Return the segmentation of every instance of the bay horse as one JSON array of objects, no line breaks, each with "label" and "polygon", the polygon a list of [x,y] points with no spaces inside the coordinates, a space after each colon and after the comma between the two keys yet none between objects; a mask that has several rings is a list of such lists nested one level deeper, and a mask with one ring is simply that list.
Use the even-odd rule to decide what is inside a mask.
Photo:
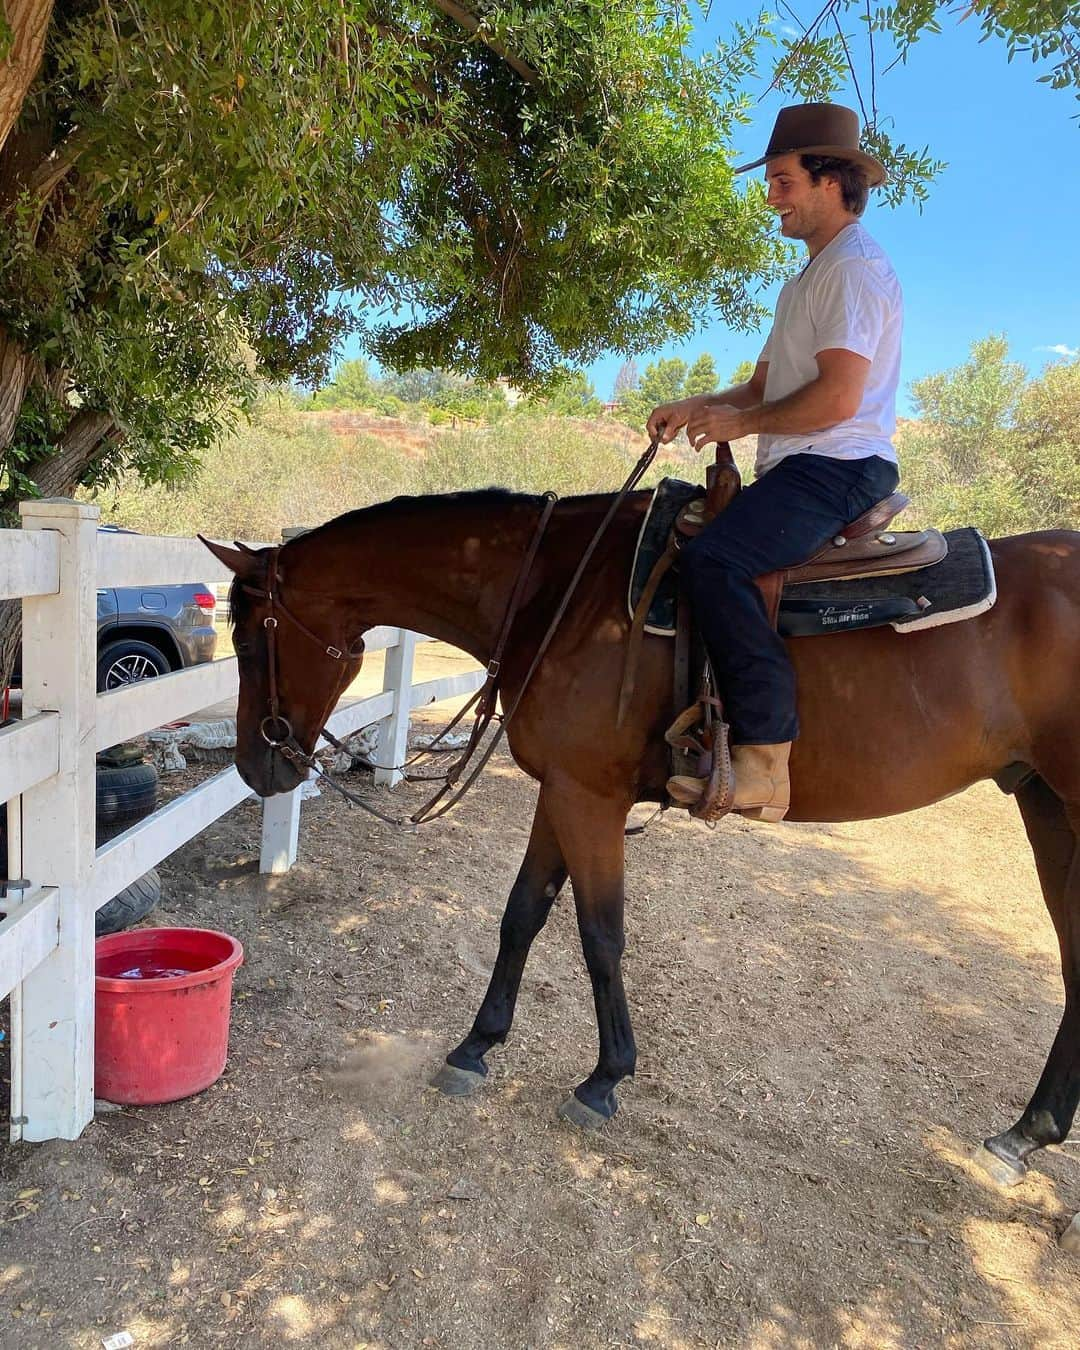
[{"label": "bay horse", "polygon": [[[888,627],[796,639],[789,644],[797,675],[801,733],[791,757],[791,821],[836,822],[874,818],[924,807],[989,777],[1015,792],[1061,952],[1066,1001],[1060,1026],[1035,1092],[1016,1125],[987,1140],[985,1159],[1002,1182],[1019,1180],[1033,1151],[1067,1137],[1080,1091],[1080,533],[1054,530],[992,541],[999,596],[991,610],[962,622],[901,635]],[[626,597],[630,558],[651,494],[632,491],[617,509],[508,727],[508,745],[518,765],[541,784],[530,839],[507,903],[489,986],[469,1035],[451,1052],[437,1082],[450,1093],[466,1093],[483,1082],[486,1053],[508,1036],[527,955],[568,875],[572,882],[581,942],[593,991],[599,1035],[599,1061],[560,1111],[581,1126],[600,1124],[616,1111],[616,1085],[635,1070],[635,1043],[622,980],[625,821],[636,800],[662,800],[668,769],[663,733],[672,715],[672,651],[664,638],[645,639],[629,714],[618,723],[617,705],[629,628]],[[360,670],[360,635],[380,623],[424,632],[488,663],[546,499],[491,489],[390,501],[341,516],[277,549],[250,551],[207,545],[235,573],[231,601],[240,678],[236,763],[243,780],[262,797],[295,789],[307,771],[262,735],[270,710],[288,721],[299,748],[309,755],[339,696]],[[593,495],[564,499],[555,507],[524,586],[502,658],[500,691],[504,709],[512,705],[578,563],[614,498]]]}]

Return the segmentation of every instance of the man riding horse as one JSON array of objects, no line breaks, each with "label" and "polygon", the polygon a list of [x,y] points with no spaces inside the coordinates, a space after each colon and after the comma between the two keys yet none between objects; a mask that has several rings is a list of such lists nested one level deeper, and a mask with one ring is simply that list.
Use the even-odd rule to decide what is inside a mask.
[{"label": "man riding horse", "polygon": [[[754,578],[802,562],[897,486],[898,473],[893,435],[901,343],[903,295],[888,257],[859,222],[870,190],[886,180],[882,164],[859,149],[859,122],[853,110],[830,104],[804,104],[781,110],[764,156],[734,171],[740,173],[764,164],[769,203],[779,216],[782,235],[805,242],[809,262],[780,292],[772,330],[749,381],[723,391],[658,406],[647,420],[650,438],[668,442],[684,427],[693,447],[758,434],[755,481],[681,550],[681,567],[731,730],[735,810],[750,818],[780,820],[791,802],[787,760],[798,730],[794,671],[782,640],[774,630]],[[675,801],[691,807],[702,797],[707,780],[680,774],[667,781]]]}]

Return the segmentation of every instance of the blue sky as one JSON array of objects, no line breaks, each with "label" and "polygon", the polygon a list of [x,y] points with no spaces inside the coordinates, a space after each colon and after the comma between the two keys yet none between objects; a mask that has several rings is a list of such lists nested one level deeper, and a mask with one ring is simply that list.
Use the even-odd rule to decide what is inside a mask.
[{"label": "blue sky", "polygon": [[[944,33],[920,40],[906,63],[877,80],[878,107],[893,118],[892,138],[947,162],[921,212],[912,204],[893,209],[870,203],[863,221],[891,256],[906,295],[901,412],[910,411],[906,391],[912,379],[963,362],[972,341],[995,331],[1007,334],[1013,356],[1035,372],[1055,356],[1044,347],[1080,348],[1080,127],[1075,117],[1080,108],[1071,91],[1055,91],[1035,81],[1040,72],[1025,56],[1008,63],[1005,45],[994,39],[980,45],[974,21],[958,25],[946,14]],[[677,355],[689,361],[708,350],[724,380],[741,360],[757,358],[764,335],[734,333],[717,323],[688,340],[637,358],[639,370],[659,356]],[[739,135],[735,163],[758,157],[765,147],[778,108],[791,100],[772,93],[756,106],[754,123]],[[623,358],[613,354],[588,368],[600,398],[608,398]],[[726,34],[721,20],[697,24],[702,46]],[[858,107],[854,90],[834,99]],[[815,3],[803,17],[813,18]]]}]

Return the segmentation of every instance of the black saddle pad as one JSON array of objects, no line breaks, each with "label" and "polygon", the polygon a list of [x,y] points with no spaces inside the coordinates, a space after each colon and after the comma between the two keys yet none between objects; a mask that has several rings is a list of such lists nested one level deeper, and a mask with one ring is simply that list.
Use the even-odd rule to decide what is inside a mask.
[{"label": "black saddle pad", "polygon": [[785,637],[807,636],[889,624],[899,632],[908,632],[967,619],[988,610],[996,601],[996,584],[992,560],[985,540],[977,528],[967,527],[944,533],[949,552],[939,563],[898,575],[856,578],[848,581],[808,582],[785,586],[781,599],[778,630]]},{"label": "black saddle pad", "polygon": [[[777,628],[784,637],[812,636],[890,624],[898,631],[907,632],[965,619],[988,610],[996,600],[994,569],[986,541],[977,529],[969,527],[946,532],[949,550],[945,559],[934,565],[899,575],[856,578],[848,581],[808,582],[784,587]],[[641,528],[631,574],[628,601],[631,616],[659,555],[664,549],[676,515],[689,501],[704,494],[704,489],[677,479],[661,480]],[[674,636],[679,578],[673,568],[663,579],[648,613],[646,631],[655,635]]]},{"label": "black saddle pad", "polygon": [[[693,499],[705,495],[705,488],[673,478],[665,478],[658,484],[641,528],[631,573],[628,601],[631,618],[656,562],[665,549],[675,519],[682,508]],[[662,581],[654,597],[645,625],[645,632],[663,636],[674,636],[676,625],[678,579],[675,571],[669,571]]]}]

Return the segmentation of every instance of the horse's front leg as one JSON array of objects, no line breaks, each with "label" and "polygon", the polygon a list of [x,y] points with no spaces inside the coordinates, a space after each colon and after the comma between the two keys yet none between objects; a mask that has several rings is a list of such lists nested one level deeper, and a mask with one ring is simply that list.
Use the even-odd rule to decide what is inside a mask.
[{"label": "horse's front leg", "polygon": [[499,950],[486,995],[468,1037],[448,1055],[445,1064],[432,1082],[448,1095],[466,1095],[481,1084],[488,1071],[483,1057],[493,1045],[505,1042],[511,1026],[523,972],[532,942],[544,925],[553,904],[566,879],[567,870],[545,808],[545,795],[542,789],[536,810],[528,847],[510,894],[501,924]]},{"label": "horse's front leg", "polygon": [[595,1069],[558,1110],[560,1116],[583,1128],[595,1128],[614,1115],[618,1105],[615,1093],[616,1085],[635,1071],[636,1049],[621,973],[621,961],[624,948],[624,829],[630,802],[589,791],[573,782],[546,784],[548,813],[572,879],[583,953],[593,989],[599,1037],[599,1057]]}]

